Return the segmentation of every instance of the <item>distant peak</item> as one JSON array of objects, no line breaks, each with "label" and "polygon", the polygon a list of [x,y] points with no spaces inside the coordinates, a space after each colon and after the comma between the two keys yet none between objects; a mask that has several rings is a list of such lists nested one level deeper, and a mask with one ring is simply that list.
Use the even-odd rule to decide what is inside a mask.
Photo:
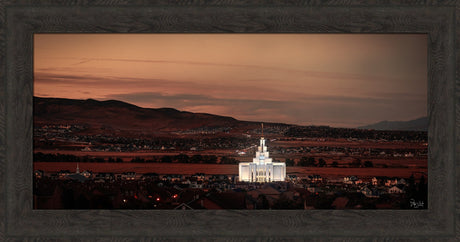
[{"label": "distant peak", "polygon": [[428,117],[424,116],[426,117],[422,117],[415,119],[407,121],[389,121],[387,120],[372,124],[364,126],[356,127],[359,129],[365,129],[386,130],[403,130],[422,131],[426,131],[428,128]]}]

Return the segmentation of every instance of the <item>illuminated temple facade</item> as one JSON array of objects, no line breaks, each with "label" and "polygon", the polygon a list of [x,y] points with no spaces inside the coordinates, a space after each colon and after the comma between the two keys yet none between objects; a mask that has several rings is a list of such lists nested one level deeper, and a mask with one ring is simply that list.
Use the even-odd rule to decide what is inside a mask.
[{"label": "illuminated temple facade", "polygon": [[250,182],[257,182],[261,183],[279,181],[285,181],[286,173],[286,166],[284,162],[272,162],[272,160],[269,156],[269,153],[265,144],[265,140],[262,136],[260,140],[260,145],[256,152],[256,156],[252,162],[245,162],[239,163],[239,181]]}]

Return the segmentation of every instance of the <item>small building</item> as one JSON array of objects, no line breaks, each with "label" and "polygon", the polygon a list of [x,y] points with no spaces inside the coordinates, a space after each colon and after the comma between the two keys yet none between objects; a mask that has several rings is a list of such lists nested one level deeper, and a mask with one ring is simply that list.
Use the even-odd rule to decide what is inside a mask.
[{"label": "small building", "polygon": [[291,175],[287,175],[287,180],[292,181],[297,181],[298,179],[297,175],[295,175],[289,174]]},{"label": "small building", "polygon": [[205,173],[196,173],[194,174],[190,177],[194,178],[198,181],[204,181],[205,179]]},{"label": "small building", "polygon": [[380,197],[380,194],[378,190],[374,188],[365,187],[361,189],[360,192],[367,197],[376,198]]},{"label": "small building", "polygon": [[92,176],[92,172],[87,170],[84,171],[80,173],[80,174],[86,178],[91,178]]},{"label": "small building", "polygon": [[194,209],[185,203],[182,203],[173,209],[178,210],[192,210]]},{"label": "small building", "polygon": [[385,186],[390,187],[390,186],[394,186],[398,184],[398,180],[397,178],[393,178],[391,179],[387,179],[385,182]]},{"label": "small building", "polygon": [[41,178],[44,176],[44,171],[42,170],[36,170],[35,169],[34,174],[35,177],[40,179]]},{"label": "small building", "polygon": [[176,174],[168,174],[164,176],[163,177],[163,181],[178,182],[180,182],[182,179],[182,175]]},{"label": "small building", "polygon": [[403,186],[399,185],[395,185],[388,189],[388,193],[393,194],[397,194],[404,193],[404,191]]},{"label": "small building", "polygon": [[159,179],[159,175],[156,173],[146,173],[144,174],[140,177],[144,180],[146,179],[157,180]]},{"label": "small building", "polygon": [[135,172],[123,172],[120,177],[123,180],[135,180],[136,174]]},{"label": "small building", "polygon": [[343,182],[346,184],[355,184],[359,179],[355,176],[348,176],[343,178]]},{"label": "small building", "polygon": [[371,181],[371,182],[373,186],[377,186],[378,184],[378,179],[375,177],[373,177]]},{"label": "small building", "polygon": [[115,177],[113,173],[98,173],[95,178],[98,179],[109,180],[113,180]]},{"label": "small building", "polygon": [[73,174],[68,170],[60,170],[57,174],[57,175],[59,179],[63,179],[67,177],[68,175]]},{"label": "small building", "polygon": [[403,178],[402,178],[397,181],[397,185],[406,185],[407,183],[405,179]]},{"label": "small building", "polygon": [[192,183],[191,181],[190,188],[194,188],[201,189],[203,188],[203,182],[201,181],[193,181]]},{"label": "small building", "polygon": [[323,178],[319,175],[310,175],[307,177],[310,182],[314,183],[318,183],[323,181]]},{"label": "small building", "polygon": [[349,201],[350,200],[346,197],[337,197],[333,202],[331,205],[333,208],[338,209],[345,209]]}]

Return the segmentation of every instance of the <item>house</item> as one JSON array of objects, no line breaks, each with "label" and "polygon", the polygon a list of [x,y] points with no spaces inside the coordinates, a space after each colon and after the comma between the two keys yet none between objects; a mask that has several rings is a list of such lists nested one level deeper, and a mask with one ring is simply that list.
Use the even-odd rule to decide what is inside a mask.
[{"label": "house", "polygon": [[159,175],[156,173],[146,173],[144,174],[143,174],[141,178],[144,180],[146,179],[157,180],[159,179]]},{"label": "house", "polygon": [[396,178],[390,178],[392,179],[387,179],[385,183],[385,186],[389,186],[388,187],[397,185],[398,183],[398,179]]},{"label": "house", "polygon": [[311,182],[315,183],[318,182],[322,182],[323,179],[322,178],[320,175],[309,175],[308,178],[310,181]]},{"label": "house", "polygon": [[205,174],[203,173],[196,173],[190,177],[195,178],[196,178],[197,181],[204,181],[205,179]]},{"label": "house", "polygon": [[170,174],[163,176],[163,181],[178,182],[180,182],[182,179],[182,175],[176,174]]},{"label": "house", "polygon": [[192,182],[191,181],[189,178],[187,178],[183,180],[182,179],[181,184],[188,185],[190,186]]},{"label": "house", "polygon": [[173,209],[178,210],[192,210],[194,209],[185,203],[182,203]]},{"label": "house", "polygon": [[397,185],[406,185],[407,183],[405,179],[403,178],[402,178],[397,181]]},{"label": "house", "polygon": [[226,175],[213,175],[208,179],[211,181],[230,181],[232,178]]},{"label": "house", "polygon": [[373,198],[377,198],[380,197],[380,193],[377,189],[373,188],[365,187],[361,189],[360,192],[367,197]]},{"label": "house", "polygon": [[211,205],[217,205],[219,209],[220,208],[227,209],[245,209],[246,207],[246,199],[245,195],[241,193],[231,192],[224,192],[220,193],[210,194],[210,196],[206,196],[207,199],[209,199],[209,202],[205,200],[204,203],[204,207],[208,209],[214,209],[217,207],[211,207]]},{"label": "house", "polygon": [[62,179],[67,177],[67,176],[71,174],[72,173],[68,170],[62,170],[58,172],[58,174],[57,172],[58,178]]},{"label": "house", "polygon": [[291,174],[287,175],[287,180],[290,181],[297,181],[298,178],[297,175],[294,175]]},{"label": "house", "polygon": [[120,177],[121,179],[126,180],[135,180],[136,174],[135,172],[123,172]]},{"label": "house", "polygon": [[193,207],[197,207],[203,209],[223,209],[220,205],[211,200],[207,197],[202,197],[197,200],[196,200],[190,204]]},{"label": "house", "polygon": [[80,174],[86,178],[91,178],[92,176],[92,172],[87,170],[84,171],[80,173]]},{"label": "house", "polygon": [[343,178],[343,182],[346,184],[355,184],[359,179],[355,176],[348,176]]},{"label": "house", "polygon": [[395,185],[388,189],[388,193],[395,194],[405,193],[404,192],[403,188],[405,188],[401,185]]},{"label": "house", "polygon": [[321,192],[321,189],[318,187],[307,187],[306,190],[311,193],[316,193]]},{"label": "house", "polygon": [[346,197],[337,197],[333,202],[331,205],[333,208],[338,209],[345,209],[349,201],[350,200]]},{"label": "house", "polygon": [[67,175],[66,178],[76,181],[83,182],[89,179],[87,178],[80,173],[72,173],[74,174]]},{"label": "house", "polygon": [[114,174],[112,173],[98,173],[95,178],[97,179],[112,180],[115,178]]},{"label": "house", "polygon": [[34,176],[37,178],[42,178],[44,175],[44,171],[40,170],[35,170],[34,172]]},{"label": "house", "polygon": [[373,177],[371,181],[371,182],[373,186],[377,186],[378,184],[378,179],[375,177]]},{"label": "house", "polygon": [[203,187],[203,182],[201,181],[193,181],[192,183],[191,181],[190,188],[195,188],[202,189]]},{"label": "house", "polygon": [[252,190],[247,192],[247,196],[248,195],[254,200],[258,200],[256,199],[260,196],[259,195],[265,195],[270,204],[272,204],[277,200],[278,200],[281,194],[281,192],[277,189],[272,186],[265,184],[264,186],[257,189]]}]

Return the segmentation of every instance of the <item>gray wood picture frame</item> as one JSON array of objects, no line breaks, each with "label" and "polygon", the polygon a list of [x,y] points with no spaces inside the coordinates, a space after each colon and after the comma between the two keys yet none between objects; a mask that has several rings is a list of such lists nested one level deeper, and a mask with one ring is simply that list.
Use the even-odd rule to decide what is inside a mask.
[{"label": "gray wood picture frame", "polygon": [[[460,173],[460,86],[456,70],[460,70],[459,59],[459,37],[460,9],[457,1],[408,1],[400,0],[350,1],[346,0],[326,1],[267,1],[235,0],[195,1],[191,0],[150,2],[141,0],[56,0],[34,1],[19,0],[15,1],[0,1],[0,237],[0,241],[33,240],[97,240],[132,241],[189,239],[198,240],[301,240],[305,239],[334,241],[353,240],[367,241],[424,240],[460,241],[460,181],[458,177]],[[219,210],[210,211],[140,210],[32,210],[32,156],[33,46],[33,33],[81,33],[273,33],[428,33],[428,104],[429,127],[428,178],[429,194],[427,210],[289,210],[273,211]]]}]

